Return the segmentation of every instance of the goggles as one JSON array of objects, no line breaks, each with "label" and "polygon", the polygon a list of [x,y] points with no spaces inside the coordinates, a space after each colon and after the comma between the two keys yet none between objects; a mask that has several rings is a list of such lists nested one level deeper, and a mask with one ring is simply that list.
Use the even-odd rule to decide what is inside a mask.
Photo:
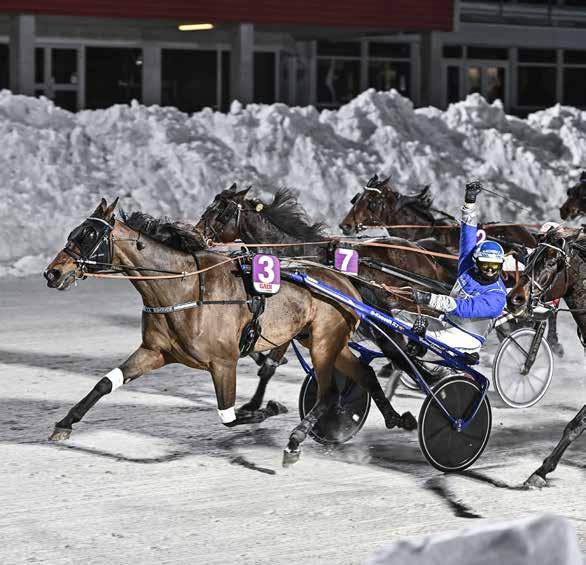
[{"label": "goggles", "polygon": [[478,263],[478,267],[481,271],[485,272],[489,272],[490,271],[495,272],[500,271],[502,267],[502,263],[498,262],[484,261],[479,261]]}]

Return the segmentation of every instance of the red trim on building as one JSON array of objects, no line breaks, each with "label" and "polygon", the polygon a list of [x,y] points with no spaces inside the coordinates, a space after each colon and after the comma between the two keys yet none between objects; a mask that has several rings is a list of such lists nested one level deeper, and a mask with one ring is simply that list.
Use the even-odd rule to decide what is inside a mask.
[{"label": "red trim on building", "polygon": [[22,0],[1,0],[0,12],[10,12],[52,15],[87,16],[110,18],[144,18],[167,19],[200,22],[247,22],[259,24],[289,24],[331,26],[371,27],[419,31],[428,30],[451,31],[453,24],[454,0],[335,0],[213,0],[117,0]]}]

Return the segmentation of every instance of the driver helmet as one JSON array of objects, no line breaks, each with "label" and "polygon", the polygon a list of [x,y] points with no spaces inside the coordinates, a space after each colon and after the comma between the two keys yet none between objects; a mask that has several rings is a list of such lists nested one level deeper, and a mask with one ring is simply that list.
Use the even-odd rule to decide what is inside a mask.
[{"label": "driver helmet", "polygon": [[477,246],[474,252],[473,257],[478,271],[483,278],[492,281],[496,280],[501,274],[505,257],[504,249],[497,241],[486,240]]}]

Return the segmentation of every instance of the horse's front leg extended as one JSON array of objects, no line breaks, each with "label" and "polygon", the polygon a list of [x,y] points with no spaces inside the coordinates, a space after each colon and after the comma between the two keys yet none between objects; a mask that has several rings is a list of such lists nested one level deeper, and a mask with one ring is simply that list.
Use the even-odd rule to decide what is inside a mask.
[{"label": "horse's front leg extended", "polygon": [[241,406],[240,411],[252,411],[259,410],[262,404],[268,383],[271,379],[276,371],[277,367],[282,364],[282,360],[289,346],[288,342],[274,349],[266,356],[258,372],[259,380],[256,391],[250,401]]},{"label": "horse's front leg extended", "polygon": [[287,412],[286,407],[279,403],[274,401],[269,401],[264,409],[249,410],[236,412],[235,407],[236,385],[236,368],[237,360],[232,360],[226,359],[212,364],[210,371],[211,372],[217,398],[218,412],[221,421],[225,426],[230,427],[245,424],[258,423],[263,421],[268,417]]},{"label": "horse's front leg extended", "polygon": [[78,423],[97,402],[103,396],[146,373],[166,365],[164,358],[161,352],[140,347],[121,365],[111,371],[99,381],[89,393],[69,411],[67,415],[55,425],[55,428],[49,440],[64,440],[70,437],[73,424]]},{"label": "horse's front leg extended", "polygon": [[546,485],[546,475],[555,469],[565,451],[573,441],[577,439],[583,432],[586,427],[586,404],[580,410],[565,428],[561,439],[552,452],[543,462],[541,466],[529,477],[525,483],[526,486],[535,487],[542,487]]}]

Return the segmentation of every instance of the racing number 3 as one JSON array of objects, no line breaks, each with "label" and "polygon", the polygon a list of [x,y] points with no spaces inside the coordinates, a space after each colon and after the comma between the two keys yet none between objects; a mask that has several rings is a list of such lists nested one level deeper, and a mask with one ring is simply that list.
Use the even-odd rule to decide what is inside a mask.
[{"label": "racing number 3", "polygon": [[280,288],[280,266],[279,259],[275,256],[258,254],[253,259],[253,266],[252,271],[253,285],[257,292],[271,294],[275,294]]}]

